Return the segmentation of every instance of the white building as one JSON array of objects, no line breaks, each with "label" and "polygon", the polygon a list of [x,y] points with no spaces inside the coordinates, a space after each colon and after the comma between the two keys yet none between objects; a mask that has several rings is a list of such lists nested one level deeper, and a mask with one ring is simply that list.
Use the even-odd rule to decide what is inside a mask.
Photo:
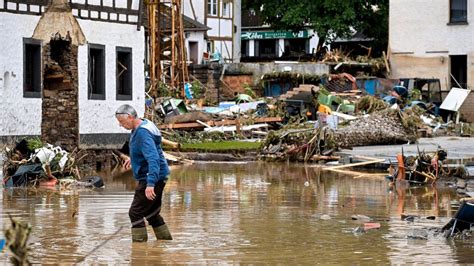
[{"label": "white building", "polygon": [[[144,86],[144,62],[145,50],[144,31],[139,21],[139,0],[70,0],[54,0],[53,4],[70,6],[73,17],[58,13],[48,17],[45,13],[49,0],[32,1],[24,0],[0,0],[0,35],[2,40],[0,44],[0,142],[16,136],[40,136],[45,130],[45,123],[52,123],[55,128],[50,134],[67,129],[72,131],[71,136],[78,136],[76,143],[85,146],[96,144],[112,144],[116,136],[123,136],[126,131],[120,128],[114,118],[115,109],[125,103],[133,105],[143,116],[145,95]],[[66,66],[67,71],[72,71],[73,76],[64,79],[61,84],[73,83],[68,90],[76,90],[76,100],[64,103],[67,99],[57,99],[56,121],[47,121],[45,110],[52,110],[50,106],[45,106],[44,99],[54,99],[61,96],[62,91],[53,87],[46,93],[45,89],[46,79],[55,78],[50,72],[57,69],[47,58],[46,51],[53,50],[49,43],[51,39],[57,32],[63,37],[70,34],[73,44],[77,45],[77,55],[71,51],[71,57],[76,57],[77,65]],[[73,117],[74,124],[64,121],[66,117]],[[39,23],[42,17],[51,21]]]},{"label": "white building", "polygon": [[[442,90],[448,90],[453,87],[474,88],[474,4],[467,0],[433,0],[428,2],[423,0],[391,0],[390,5],[389,40],[389,58],[393,78],[440,78]],[[470,121],[474,121],[474,95],[472,92],[467,101],[463,106],[461,110]]]},{"label": "white building", "polygon": [[229,62],[239,62],[240,54],[241,5],[241,0],[183,0],[183,10],[185,15],[211,28],[207,32],[207,44],[200,54],[207,52],[211,54],[218,51],[224,59]]}]

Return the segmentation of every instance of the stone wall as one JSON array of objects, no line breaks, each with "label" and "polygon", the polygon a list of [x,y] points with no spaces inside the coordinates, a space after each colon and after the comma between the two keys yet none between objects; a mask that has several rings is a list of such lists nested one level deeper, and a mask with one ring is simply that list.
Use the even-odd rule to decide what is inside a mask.
[{"label": "stone wall", "polygon": [[70,39],[59,36],[44,46],[43,53],[44,70],[43,79],[42,113],[41,134],[41,139],[45,142],[62,147],[69,151],[71,151],[78,147],[79,141],[79,133],[78,94],[78,74],[77,63],[78,47],[71,44]]},{"label": "stone wall", "polygon": [[89,149],[85,150],[81,150],[80,155],[82,159],[78,162],[81,166],[85,165],[96,171],[109,170],[116,166],[118,164],[118,160],[114,154],[114,149]]},{"label": "stone wall", "polygon": [[190,75],[190,80],[198,79],[206,88],[205,98],[211,103],[218,103],[221,99],[221,89],[222,85],[220,79],[221,74],[223,65],[217,64],[210,64],[208,65],[191,65],[188,70]]}]

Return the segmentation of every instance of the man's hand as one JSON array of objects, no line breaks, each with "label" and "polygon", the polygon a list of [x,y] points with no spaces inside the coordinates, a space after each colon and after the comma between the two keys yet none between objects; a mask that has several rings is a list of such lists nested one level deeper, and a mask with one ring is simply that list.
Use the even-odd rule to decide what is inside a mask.
[{"label": "man's hand", "polygon": [[127,155],[122,155],[121,157],[123,161],[122,166],[123,164],[123,167],[127,170],[131,168],[131,162],[130,157],[126,156]]},{"label": "man's hand", "polygon": [[154,191],[154,187],[147,186],[145,192],[146,197],[150,200],[154,200],[156,197],[156,195]]}]

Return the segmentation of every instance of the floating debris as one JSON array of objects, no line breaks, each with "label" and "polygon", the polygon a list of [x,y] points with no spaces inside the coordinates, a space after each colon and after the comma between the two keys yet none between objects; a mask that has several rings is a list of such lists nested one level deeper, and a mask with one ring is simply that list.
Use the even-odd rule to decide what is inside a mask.
[{"label": "floating debris", "polygon": [[29,250],[27,246],[28,239],[30,235],[31,231],[31,227],[29,223],[21,221],[17,221],[10,216],[11,226],[5,230],[6,245],[8,249],[11,253],[10,260],[12,264],[17,265],[29,265],[28,256],[28,252]]},{"label": "floating debris", "polygon": [[458,210],[454,216],[442,229],[446,233],[448,237],[453,237],[458,238],[462,236],[462,238],[472,235],[471,229],[474,222],[474,201],[463,201],[462,202]]}]

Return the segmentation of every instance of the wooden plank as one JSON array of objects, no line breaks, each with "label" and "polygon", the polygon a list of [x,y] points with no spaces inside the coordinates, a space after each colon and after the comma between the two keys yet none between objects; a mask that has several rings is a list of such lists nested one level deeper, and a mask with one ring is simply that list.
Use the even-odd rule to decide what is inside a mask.
[{"label": "wooden plank", "polygon": [[[348,164],[337,166],[329,167],[327,168],[323,168],[323,170],[330,170],[330,171],[338,169],[351,167],[367,165],[377,163],[384,162],[385,160],[386,159],[382,159],[370,158],[371,160],[369,161],[356,163]],[[369,157],[364,157],[368,159]]]},{"label": "wooden plank", "polygon": [[[140,31],[142,23],[143,17],[143,11],[144,13],[143,5],[143,3],[144,5],[143,0],[139,0],[138,18],[137,21],[137,30]],[[115,5],[115,2],[114,3]]]},{"label": "wooden plank", "polygon": [[[201,128],[206,127],[202,124],[193,122],[191,123],[167,124],[159,125],[159,128],[164,129],[175,129],[194,128]],[[262,123],[281,122],[283,118],[279,117],[267,117],[263,118],[258,118],[254,120],[255,124]],[[222,121],[210,121],[206,123],[207,125],[212,126],[219,126],[234,125],[236,124],[236,120],[224,120]]]}]

